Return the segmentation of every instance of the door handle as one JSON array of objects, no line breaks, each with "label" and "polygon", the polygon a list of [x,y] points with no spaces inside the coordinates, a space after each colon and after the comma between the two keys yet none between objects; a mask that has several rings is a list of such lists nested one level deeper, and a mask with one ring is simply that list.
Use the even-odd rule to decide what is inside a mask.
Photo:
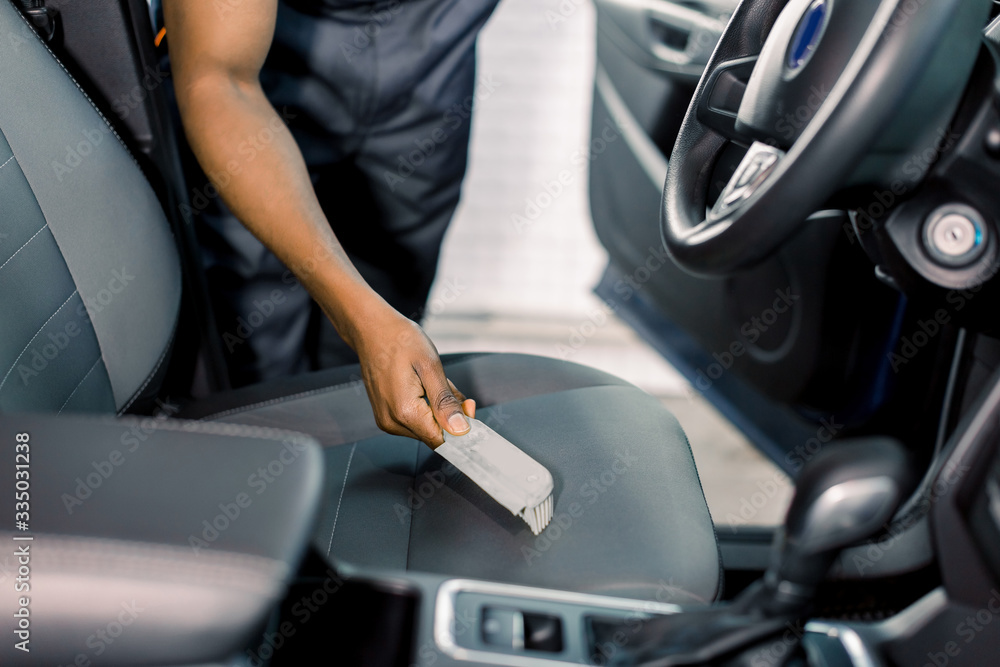
[{"label": "door handle", "polygon": [[698,9],[698,4],[691,2],[680,3],[667,0],[595,0],[598,11],[612,21],[619,34],[630,42],[631,50],[643,58],[644,64],[655,69],[696,77],[700,75],[723,31],[728,20],[725,12],[709,9]]}]

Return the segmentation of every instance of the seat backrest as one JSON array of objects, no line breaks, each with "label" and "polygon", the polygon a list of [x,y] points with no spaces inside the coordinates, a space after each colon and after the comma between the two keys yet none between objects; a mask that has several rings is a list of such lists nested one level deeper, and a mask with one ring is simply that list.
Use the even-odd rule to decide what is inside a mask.
[{"label": "seat backrest", "polygon": [[44,45],[10,0],[0,0],[0,363],[0,412],[125,411],[146,389],[168,353],[177,320],[181,293],[180,267],[175,243],[157,198],[117,134]]}]

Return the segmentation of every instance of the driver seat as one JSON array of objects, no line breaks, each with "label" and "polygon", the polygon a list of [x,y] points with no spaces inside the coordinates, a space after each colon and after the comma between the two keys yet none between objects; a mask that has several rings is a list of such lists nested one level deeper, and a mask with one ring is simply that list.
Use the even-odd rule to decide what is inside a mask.
[{"label": "driver seat", "polygon": [[[494,581],[673,602],[712,601],[720,594],[720,560],[715,534],[687,440],[676,419],[651,396],[608,374],[559,360],[507,354],[445,355],[447,376],[480,406],[478,416],[551,470],[555,481],[555,517],[539,537],[418,441],[384,434],[376,426],[356,366],[285,379],[214,396],[186,407],[178,417],[293,429],[311,434],[324,446],[325,504],[315,530],[313,547],[330,561],[388,570],[406,569]],[[174,240],[157,198],[117,134],[8,0],[0,0],[0,33],[13,37],[0,43],[0,284],[0,412],[125,414],[155,394],[168,362],[179,311],[182,273]]]}]

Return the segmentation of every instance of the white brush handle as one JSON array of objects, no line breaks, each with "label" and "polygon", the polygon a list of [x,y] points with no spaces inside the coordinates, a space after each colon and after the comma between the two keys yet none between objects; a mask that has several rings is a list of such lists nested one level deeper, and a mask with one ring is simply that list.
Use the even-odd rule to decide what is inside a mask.
[{"label": "white brush handle", "polygon": [[551,474],[546,468],[480,421],[469,418],[471,429],[466,435],[456,437],[444,431],[445,443],[434,450],[455,466],[512,513],[519,515],[540,505],[552,494],[554,486]]}]

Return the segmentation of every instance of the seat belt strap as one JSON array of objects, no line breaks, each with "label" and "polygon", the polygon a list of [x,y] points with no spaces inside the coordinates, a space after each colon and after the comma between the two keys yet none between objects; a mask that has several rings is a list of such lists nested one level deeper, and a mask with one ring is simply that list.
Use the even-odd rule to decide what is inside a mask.
[{"label": "seat belt strap", "polygon": [[44,0],[16,0],[21,7],[22,12],[28,19],[42,38],[48,43],[52,43],[57,33],[58,21],[58,10],[45,6]]}]

